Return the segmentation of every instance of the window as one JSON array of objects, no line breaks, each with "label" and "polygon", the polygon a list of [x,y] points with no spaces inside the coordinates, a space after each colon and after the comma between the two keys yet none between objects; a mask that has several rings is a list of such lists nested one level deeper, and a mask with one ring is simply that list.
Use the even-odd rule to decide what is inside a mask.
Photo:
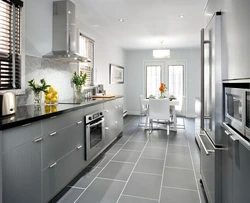
[{"label": "window", "polygon": [[[170,65],[168,66],[169,72],[169,93],[170,95],[174,95],[179,101],[182,101],[182,98],[184,94],[184,66],[182,65]],[[177,106],[176,107],[177,110],[181,110],[181,105]]]},{"label": "window", "polygon": [[86,84],[84,85],[89,86],[93,85],[94,81],[93,75],[94,65],[94,40],[91,39],[87,37],[80,33],[79,40],[79,51],[80,55],[82,55],[88,58],[92,62],[87,62],[79,63],[79,66],[80,72],[86,73],[87,75]]},{"label": "window", "polygon": [[150,65],[146,66],[146,97],[150,97],[148,96],[152,95],[156,96],[159,92],[159,90],[158,90],[160,85],[162,76],[161,77],[162,71],[162,67],[159,65]]},{"label": "window", "polygon": [[15,89],[21,89],[21,7],[23,6],[23,2],[19,0],[0,0],[0,90]]}]

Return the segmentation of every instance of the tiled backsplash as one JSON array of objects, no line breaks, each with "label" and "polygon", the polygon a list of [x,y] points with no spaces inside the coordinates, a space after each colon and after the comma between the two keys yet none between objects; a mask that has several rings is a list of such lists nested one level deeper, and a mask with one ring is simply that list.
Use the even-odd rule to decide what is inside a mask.
[{"label": "tiled backsplash", "polygon": [[[25,95],[18,95],[17,100],[18,105],[33,104],[33,96],[32,92],[28,86],[28,81],[33,79],[38,82],[43,78],[45,79],[47,84],[49,84],[55,88],[58,92],[59,99],[67,99],[73,97],[73,87],[71,83],[72,73],[77,70],[77,65],[75,64],[64,63],[49,59],[35,57],[26,55],[25,60]],[[44,96],[43,94],[42,101],[43,103]]]}]

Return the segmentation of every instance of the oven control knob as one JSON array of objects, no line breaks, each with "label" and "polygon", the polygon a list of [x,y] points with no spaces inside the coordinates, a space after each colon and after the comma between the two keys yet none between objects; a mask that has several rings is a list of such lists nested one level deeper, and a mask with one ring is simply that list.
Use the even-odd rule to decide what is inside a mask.
[{"label": "oven control knob", "polygon": [[104,113],[100,112],[100,116],[104,115],[102,114]]},{"label": "oven control knob", "polygon": [[92,117],[88,117],[89,120],[92,120]]}]

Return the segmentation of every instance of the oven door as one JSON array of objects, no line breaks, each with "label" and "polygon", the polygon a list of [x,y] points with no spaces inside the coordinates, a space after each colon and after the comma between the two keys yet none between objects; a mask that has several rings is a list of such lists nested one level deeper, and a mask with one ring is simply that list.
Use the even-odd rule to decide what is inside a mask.
[{"label": "oven door", "polygon": [[225,121],[232,127],[236,130],[243,135],[244,135],[245,115],[245,91],[244,89],[232,88],[225,88]]},{"label": "oven door", "polygon": [[104,145],[105,130],[104,129],[104,118],[102,117],[91,122],[86,125],[86,154],[85,159],[87,160],[92,157],[96,154],[103,149]]},{"label": "oven door", "polygon": [[246,118],[245,131],[245,135],[249,142],[250,140],[250,91],[247,91],[246,94]]}]

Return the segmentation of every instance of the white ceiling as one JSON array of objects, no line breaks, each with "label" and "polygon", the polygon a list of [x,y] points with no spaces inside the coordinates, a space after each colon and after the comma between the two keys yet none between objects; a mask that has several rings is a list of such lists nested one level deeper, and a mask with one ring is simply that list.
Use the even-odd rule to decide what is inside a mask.
[{"label": "white ceiling", "polygon": [[[160,47],[160,41],[164,41],[163,46],[165,48],[182,48],[199,47],[200,41],[200,31],[204,24],[204,9],[206,0],[75,0],[77,18],[81,19],[82,21],[97,32],[111,39],[117,45],[127,50],[150,49],[154,49]],[[118,22],[121,18],[125,20],[124,22]],[[184,18],[179,18],[180,15],[184,15]]]}]

